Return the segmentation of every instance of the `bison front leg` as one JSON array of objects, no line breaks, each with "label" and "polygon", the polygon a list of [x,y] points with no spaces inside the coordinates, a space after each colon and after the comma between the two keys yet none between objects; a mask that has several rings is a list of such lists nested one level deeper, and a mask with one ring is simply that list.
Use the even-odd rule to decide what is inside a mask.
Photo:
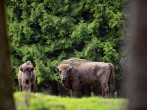
[{"label": "bison front leg", "polygon": [[71,97],[78,97],[78,90],[71,90]]},{"label": "bison front leg", "polygon": [[23,91],[21,83],[19,86],[21,92],[22,91]]},{"label": "bison front leg", "polygon": [[35,86],[35,84],[31,84],[31,92],[34,92]]},{"label": "bison front leg", "polygon": [[75,82],[72,84],[71,97],[78,97],[78,93],[79,89],[80,86],[78,82]]},{"label": "bison front leg", "polygon": [[22,86],[22,82],[20,78],[18,81],[19,84],[19,88],[21,92],[23,90]]}]

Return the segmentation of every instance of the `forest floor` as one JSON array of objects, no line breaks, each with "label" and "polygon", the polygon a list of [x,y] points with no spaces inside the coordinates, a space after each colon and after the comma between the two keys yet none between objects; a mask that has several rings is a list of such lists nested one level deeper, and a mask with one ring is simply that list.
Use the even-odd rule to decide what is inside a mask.
[{"label": "forest floor", "polygon": [[126,110],[128,101],[125,99],[120,99],[116,98],[112,99],[108,99],[99,97],[92,97],[74,98],[67,97],[55,96],[47,95],[40,93],[30,93],[32,94],[21,92],[16,92],[15,94],[14,92],[14,97],[17,110]]}]

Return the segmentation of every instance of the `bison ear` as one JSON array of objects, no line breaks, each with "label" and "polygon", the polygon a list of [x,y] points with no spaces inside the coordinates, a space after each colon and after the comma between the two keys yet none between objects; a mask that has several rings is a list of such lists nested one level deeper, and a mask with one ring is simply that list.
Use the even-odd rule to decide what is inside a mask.
[{"label": "bison ear", "polygon": [[69,67],[69,72],[71,72],[72,68],[72,66]]},{"label": "bison ear", "polygon": [[23,71],[22,65],[20,65],[19,69],[20,67],[20,71],[24,72]]}]

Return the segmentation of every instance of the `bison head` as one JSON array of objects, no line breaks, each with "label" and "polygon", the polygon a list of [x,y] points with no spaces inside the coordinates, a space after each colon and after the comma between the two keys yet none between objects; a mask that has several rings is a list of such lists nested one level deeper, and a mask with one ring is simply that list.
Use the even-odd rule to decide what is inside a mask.
[{"label": "bison head", "polygon": [[68,79],[70,73],[72,68],[72,66],[68,64],[60,64],[57,68],[62,82],[63,82]]},{"label": "bison head", "polygon": [[32,65],[31,61],[27,61],[27,62],[21,65],[20,68],[20,69],[23,74],[23,81],[27,84],[29,84],[30,80],[31,80],[34,69],[33,65]]}]

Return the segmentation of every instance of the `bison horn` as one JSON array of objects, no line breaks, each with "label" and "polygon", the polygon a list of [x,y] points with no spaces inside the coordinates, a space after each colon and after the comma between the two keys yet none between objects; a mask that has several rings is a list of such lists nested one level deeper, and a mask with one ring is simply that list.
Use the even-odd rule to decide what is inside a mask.
[{"label": "bison horn", "polygon": [[23,71],[22,65],[20,65],[20,70]]}]

